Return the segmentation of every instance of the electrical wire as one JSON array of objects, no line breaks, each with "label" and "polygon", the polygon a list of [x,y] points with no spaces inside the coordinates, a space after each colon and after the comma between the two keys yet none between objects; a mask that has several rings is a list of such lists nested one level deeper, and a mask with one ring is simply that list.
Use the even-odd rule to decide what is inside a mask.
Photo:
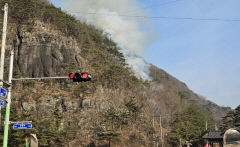
[{"label": "electrical wire", "polygon": [[170,4],[175,3],[180,1],[184,1],[182,0],[172,0],[174,1],[162,2],[164,3],[153,4],[143,7],[142,7],[138,9],[134,9],[126,11],[120,12],[122,13],[126,13],[140,11],[142,9],[147,9],[155,7],[157,7]]},{"label": "electrical wire", "polygon": [[189,20],[206,21],[214,21],[231,22],[240,22],[240,19],[223,18],[202,18],[186,17],[179,17],[163,16],[150,16],[134,15],[130,15],[112,14],[95,13],[91,13],[77,12],[73,12],[69,11],[69,13],[84,14],[90,15],[94,15],[111,16],[124,17],[131,18],[135,18],[152,19],[158,19],[175,20]]}]

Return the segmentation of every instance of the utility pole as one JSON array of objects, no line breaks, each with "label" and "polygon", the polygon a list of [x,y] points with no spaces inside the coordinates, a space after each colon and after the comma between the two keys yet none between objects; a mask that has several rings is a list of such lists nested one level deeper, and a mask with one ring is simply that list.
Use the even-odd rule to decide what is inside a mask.
[{"label": "utility pole", "polygon": [[180,137],[179,143],[179,147],[182,147],[181,140],[181,139]]},{"label": "utility pole", "polygon": [[9,81],[8,81],[10,85],[8,89],[7,102],[5,117],[4,128],[4,134],[3,143],[3,147],[7,147],[8,139],[8,131],[10,122],[9,120],[10,116],[10,112],[11,98],[12,82],[13,69],[14,55],[14,50],[12,49],[10,54],[11,54],[10,58],[10,62],[9,77]]},{"label": "utility pole", "polygon": [[[152,118],[153,116],[152,120],[152,124],[153,128],[155,127],[154,124],[154,119],[155,117],[159,117],[159,121],[160,135],[161,147],[164,147],[164,141],[163,136],[164,138],[163,134],[162,123],[162,117],[165,117],[161,115],[153,115]],[[155,142],[156,140],[154,138],[154,132],[153,135],[153,144],[154,142],[153,146],[155,146]],[[157,141],[157,145],[158,147],[158,143]]]},{"label": "utility pole", "polygon": [[[2,40],[1,55],[0,71],[0,87],[3,87],[3,83],[4,67],[5,51],[6,42],[7,26],[8,9],[8,4],[6,3],[5,2],[4,9],[4,16],[3,25]],[[1,106],[0,108],[0,125],[1,123]]]},{"label": "utility pole", "polygon": [[208,121],[206,119],[205,130],[209,129],[208,128]]},{"label": "utility pole", "polygon": [[[153,131],[153,147],[155,147],[155,137],[154,139],[155,136]],[[152,124],[154,130],[154,117],[156,116],[153,115]]]},{"label": "utility pole", "polygon": [[0,75],[0,79],[1,80],[0,82],[0,86],[3,86],[3,82],[2,82],[3,80],[4,66],[5,52],[6,40],[7,28],[7,24],[8,10],[8,6],[7,2],[4,6],[4,16],[3,25],[2,40],[1,56]]},{"label": "utility pole", "polygon": [[[159,121],[160,135],[161,147],[164,147],[164,139],[163,136],[164,138],[163,134],[162,123],[162,117],[165,117],[161,115],[153,115],[153,128],[154,126],[154,117],[159,117]],[[154,145],[155,145],[155,144],[154,143]]]},{"label": "utility pole", "polygon": [[161,136],[160,137],[161,142],[161,146],[164,147],[163,138],[162,124],[162,122],[161,115],[160,114],[159,119],[160,133]]}]

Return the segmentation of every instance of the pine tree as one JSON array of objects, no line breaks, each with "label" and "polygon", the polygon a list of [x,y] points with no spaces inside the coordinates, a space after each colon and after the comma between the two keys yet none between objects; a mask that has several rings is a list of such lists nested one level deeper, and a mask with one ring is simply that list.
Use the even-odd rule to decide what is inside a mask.
[{"label": "pine tree", "polygon": [[108,146],[110,147],[111,146],[111,142],[118,142],[121,140],[119,139],[120,133],[117,132],[113,130],[110,130],[108,131],[99,132],[97,135],[97,139],[100,140],[104,140],[108,141]]},{"label": "pine tree", "polygon": [[[174,145],[180,144],[179,143],[180,137],[183,142],[191,140],[193,144],[198,144],[204,134],[209,130],[213,130],[214,128],[214,121],[210,118],[201,110],[196,106],[190,105],[186,110],[181,113],[176,114],[176,118],[172,125],[173,127],[171,132],[169,136],[168,137],[168,141]],[[205,126],[206,120],[208,123],[208,130],[206,130]]]},{"label": "pine tree", "polygon": [[240,128],[240,105],[234,110],[229,111],[225,117],[224,116],[222,122],[221,126],[221,130],[224,131],[225,131],[230,128],[234,128],[236,127]]},{"label": "pine tree", "polygon": [[234,120],[234,126],[240,128],[240,105],[235,109]]},{"label": "pine tree", "polygon": [[113,107],[110,107],[103,115],[103,121],[104,127],[100,128],[101,129],[97,132],[97,136],[96,139],[99,140],[104,140],[108,141],[108,146],[110,147],[112,141],[113,142],[119,142],[120,140],[119,136],[122,135],[117,131],[119,127],[120,129],[121,121],[121,116],[119,112]]},{"label": "pine tree", "polygon": [[125,102],[125,105],[127,109],[127,112],[129,116],[134,118],[135,122],[139,113],[140,113],[143,106],[144,105],[139,105],[133,98],[129,100],[130,101]]}]

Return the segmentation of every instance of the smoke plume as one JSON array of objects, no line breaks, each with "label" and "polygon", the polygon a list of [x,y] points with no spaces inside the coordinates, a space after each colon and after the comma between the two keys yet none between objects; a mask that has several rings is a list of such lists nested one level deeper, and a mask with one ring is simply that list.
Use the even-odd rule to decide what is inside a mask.
[{"label": "smoke plume", "polygon": [[120,52],[122,52],[124,55],[128,64],[131,68],[135,75],[143,79],[149,79],[149,67],[150,65],[145,62],[142,57],[144,52],[144,47],[145,49],[149,42],[149,37],[148,33],[144,32],[143,29],[146,24],[138,20],[138,18],[132,17],[126,17],[126,15],[135,15],[137,12],[137,15],[144,15],[143,11],[140,10],[140,6],[136,0],[66,0],[62,3],[65,10],[71,13],[79,19],[89,24],[93,25],[97,28],[104,31],[106,33],[110,34],[111,39],[118,44],[121,49]]}]

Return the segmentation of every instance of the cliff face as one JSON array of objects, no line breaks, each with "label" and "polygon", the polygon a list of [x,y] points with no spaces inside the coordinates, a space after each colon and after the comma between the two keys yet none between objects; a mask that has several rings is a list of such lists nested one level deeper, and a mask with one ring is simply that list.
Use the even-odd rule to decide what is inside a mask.
[{"label": "cliff face", "polygon": [[79,68],[83,68],[83,66],[79,64],[82,63],[84,66],[82,59],[78,54],[80,54],[80,48],[78,42],[71,37],[67,37],[62,33],[53,29],[45,24],[38,21],[35,21],[34,31],[29,32],[24,29],[28,28],[23,28],[17,33],[19,42],[18,47],[15,51],[15,57],[16,61],[15,64],[21,73],[23,73],[27,76],[35,77],[48,76],[52,75],[64,76],[64,71],[63,69],[64,63],[76,63]]},{"label": "cliff face", "polygon": [[[68,145],[74,147],[92,144],[103,145],[106,138],[99,138],[99,132],[106,137],[106,133],[114,128],[118,132],[112,132],[111,141],[118,142],[119,146],[153,146],[153,131],[156,136],[160,134],[158,125],[152,126],[152,115],[163,115],[163,130],[165,135],[170,129],[170,124],[174,119],[175,114],[183,110],[192,103],[198,105],[217,120],[223,116],[228,109],[220,107],[208,101],[201,98],[188,89],[186,85],[179,81],[162,70],[152,66],[151,70],[152,82],[145,82],[136,78],[126,66],[122,54],[118,52],[118,46],[100,31],[74,20],[74,25],[70,24],[73,19],[54,7],[44,5],[44,8],[49,7],[46,11],[47,14],[41,14],[44,19],[34,18],[34,22],[30,24],[22,24],[16,23],[11,17],[9,23],[7,47],[7,59],[9,55],[8,51],[15,48],[14,74],[14,78],[29,77],[67,76],[69,72],[84,71],[90,72],[94,78],[93,82],[85,83],[74,83],[69,80],[24,81],[13,83],[13,107],[11,115],[11,120],[32,120],[34,129],[27,131],[11,132],[12,146],[17,143],[21,144],[24,140],[16,139],[27,132],[36,133],[40,139],[41,146],[63,146]],[[56,17],[46,17],[48,13],[52,13],[53,9],[68,21],[64,22],[61,18]],[[8,65],[8,60],[6,61],[6,72]],[[122,123],[116,124],[116,120]],[[119,144],[119,138],[123,139]],[[54,22],[47,19],[51,18]]]}]

